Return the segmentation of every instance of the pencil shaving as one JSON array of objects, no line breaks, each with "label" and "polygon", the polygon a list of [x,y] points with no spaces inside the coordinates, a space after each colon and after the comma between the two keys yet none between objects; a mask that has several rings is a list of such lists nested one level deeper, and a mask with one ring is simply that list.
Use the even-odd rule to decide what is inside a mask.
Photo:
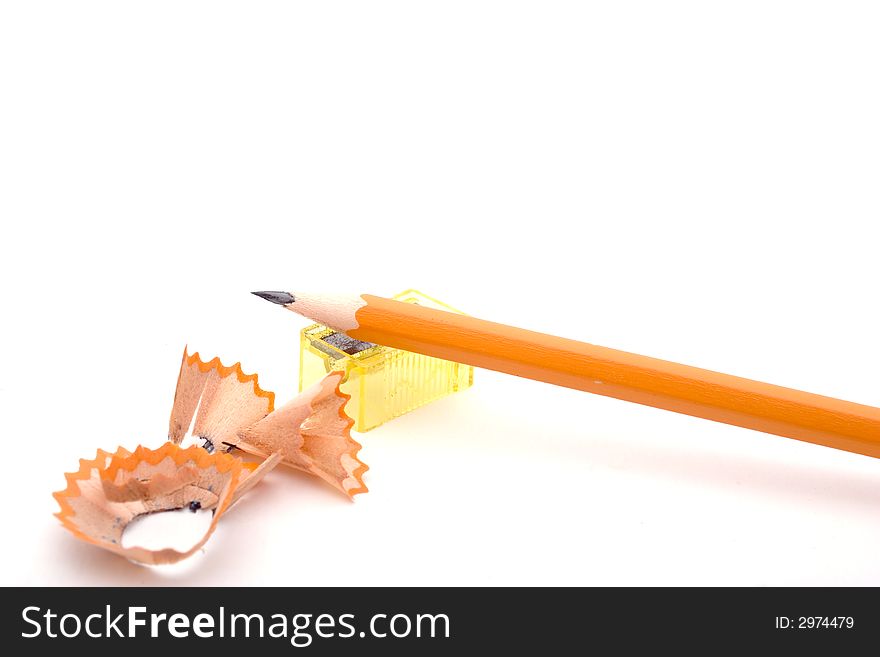
[{"label": "pencil shaving", "polygon": [[[349,436],[353,422],[343,411],[349,396],[340,391],[343,373],[332,373],[276,411],[274,407],[274,394],[260,388],[256,374],[245,375],[239,363],[227,368],[217,357],[205,363],[196,352],[190,356],[185,348],[169,423],[169,442],[155,450],[140,445],[132,452],[120,446],[114,454],[98,449],[94,460],[81,459],[79,471],[66,474],[67,489],[53,494],[62,509],[55,515],[76,537],[137,562],[153,565],[175,563],[193,554],[207,542],[224,512],[280,462],[319,477],[351,497],[367,490],[361,478],[367,467],[356,457],[361,446]],[[153,550],[138,546],[122,547],[122,537],[127,525],[142,515],[186,508],[213,510],[212,522],[200,540],[184,553],[171,548]],[[179,444],[191,427],[193,435],[204,440],[206,445],[182,448]],[[248,462],[228,453],[237,448],[265,459],[260,464]]]},{"label": "pencil shaving", "polygon": [[340,391],[339,387],[343,379],[342,372],[334,372],[275,411],[242,432],[237,446],[246,452],[262,455],[279,452],[285,465],[310,473],[326,481],[350,497],[368,491],[361,477],[368,467],[356,457],[361,446],[349,435],[353,422],[344,412],[344,407],[350,396]]},{"label": "pencil shaving", "polygon": [[192,423],[192,435],[204,440],[208,448],[238,449],[262,458],[279,458],[281,463],[319,477],[350,497],[368,491],[361,478],[368,467],[356,457],[361,447],[350,435],[353,422],[345,413],[344,407],[350,397],[339,390],[344,375],[340,372],[332,372],[310,389],[305,391],[278,409],[274,408],[274,394],[259,387],[257,374],[245,375],[238,363],[230,367],[224,366],[217,357],[205,363],[196,352],[190,356],[185,349],[169,425],[169,441],[180,443]]},{"label": "pencil shaving", "polygon": [[[174,563],[192,555],[208,541],[224,511],[272,467],[261,470],[257,465],[220,453],[210,454],[200,447],[194,446],[184,449],[172,443],[167,443],[155,451],[140,445],[133,453],[120,447],[114,455],[99,449],[94,460],[81,459],[79,471],[66,474],[68,488],[53,495],[62,509],[55,516],[78,538],[137,562],[152,565]],[[194,504],[203,509],[213,510],[213,518],[209,528],[196,544],[184,553],[170,548],[153,550],[138,546],[122,547],[122,537],[125,529],[134,519],[146,514],[185,508]]]},{"label": "pencil shaving", "polygon": [[169,440],[178,444],[188,431],[197,408],[198,412],[192,430],[193,435],[209,440],[218,449],[223,444],[232,445],[236,442],[238,431],[263,418],[274,409],[274,393],[260,389],[257,374],[245,375],[239,362],[226,368],[217,357],[207,362],[202,361],[198,353],[189,355],[185,347],[169,425]]}]

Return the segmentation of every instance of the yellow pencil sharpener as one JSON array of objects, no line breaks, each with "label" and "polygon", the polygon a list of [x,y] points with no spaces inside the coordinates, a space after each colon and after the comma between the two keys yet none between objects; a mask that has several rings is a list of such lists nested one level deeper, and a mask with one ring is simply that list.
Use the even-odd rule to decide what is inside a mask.
[{"label": "yellow pencil sharpener", "polygon": [[[300,337],[299,391],[303,391],[332,371],[343,371],[345,375],[340,390],[352,397],[345,406],[346,413],[355,421],[355,431],[365,432],[437,399],[470,387],[473,382],[473,367],[406,351],[356,340],[325,326],[317,324],[302,329]],[[392,297],[397,300],[456,313],[460,312],[437,300],[415,290],[408,290]]]}]

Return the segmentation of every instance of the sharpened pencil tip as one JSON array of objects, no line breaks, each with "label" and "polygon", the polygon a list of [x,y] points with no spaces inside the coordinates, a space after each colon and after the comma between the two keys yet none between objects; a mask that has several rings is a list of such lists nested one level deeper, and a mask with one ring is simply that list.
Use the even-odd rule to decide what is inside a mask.
[{"label": "sharpened pencil tip", "polygon": [[251,293],[273,303],[281,305],[286,305],[294,302],[295,298],[293,295],[287,292],[279,291],[257,291]]}]

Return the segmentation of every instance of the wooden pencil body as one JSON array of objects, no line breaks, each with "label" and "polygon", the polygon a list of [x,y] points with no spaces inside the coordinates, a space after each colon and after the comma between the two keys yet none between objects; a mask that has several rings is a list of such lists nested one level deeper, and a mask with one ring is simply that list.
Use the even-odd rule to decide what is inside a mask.
[{"label": "wooden pencil body", "polygon": [[589,392],[880,458],[880,409],[653,358],[643,356],[369,295],[362,295],[366,304],[356,311],[358,327],[347,331],[351,337]]}]

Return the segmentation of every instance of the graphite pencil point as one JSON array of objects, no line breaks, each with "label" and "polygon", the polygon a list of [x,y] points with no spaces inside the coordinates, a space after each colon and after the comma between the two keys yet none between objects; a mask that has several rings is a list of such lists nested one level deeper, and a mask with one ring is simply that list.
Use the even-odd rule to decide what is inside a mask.
[{"label": "graphite pencil point", "polygon": [[294,296],[287,292],[279,291],[257,291],[251,293],[273,303],[281,305],[286,305],[294,302],[295,300]]}]

